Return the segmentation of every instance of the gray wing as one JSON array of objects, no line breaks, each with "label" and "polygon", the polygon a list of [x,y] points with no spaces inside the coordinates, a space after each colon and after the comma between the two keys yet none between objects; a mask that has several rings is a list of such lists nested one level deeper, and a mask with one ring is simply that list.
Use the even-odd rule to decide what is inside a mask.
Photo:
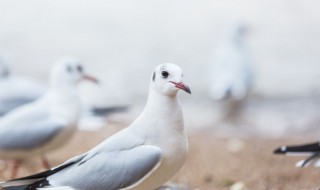
[{"label": "gray wing", "polygon": [[80,162],[49,177],[47,179],[52,186],[68,186],[76,189],[115,190],[131,186],[137,183],[146,176],[153,172],[161,163],[162,152],[160,148],[154,146],[142,145],[129,149],[125,149],[120,151],[106,152],[99,152],[84,162]]},{"label": "gray wing", "polygon": [[3,115],[12,110],[20,106],[31,102],[35,100],[36,99],[29,98],[25,98],[21,97],[21,98],[12,99],[3,101],[1,101],[0,108],[0,115]]},{"label": "gray wing", "polygon": [[47,142],[48,142],[58,133],[64,128],[64,125],[59,121],[52,118],[45,118],[48,116],[43,116],[41,117],[33,118],[33,120],[29,119],[30,120],[22,120],[11,123],[11,126],[7,126],[3,127],[0,124],[0,150],[19,150],[30,149],[35,148],[42,145]]},{"label": "gray wing", "polygon": [[31,79],[33,78],[17,77],[9,77],[8,79],[0,81],[0,114],[2,115],[20,106],[34,101],[41,97],[46,92],[46,88],[43,84],[38,81]]}]

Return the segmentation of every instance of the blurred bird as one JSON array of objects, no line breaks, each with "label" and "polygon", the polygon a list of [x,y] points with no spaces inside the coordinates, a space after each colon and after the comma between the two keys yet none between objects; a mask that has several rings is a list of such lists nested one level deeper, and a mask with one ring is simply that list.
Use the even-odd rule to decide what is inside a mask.
[{"label": "blurred bird", "polygon": [[179,89],[191,93],[189,87],[182,82],[183,71],[177,65],[166,63],[157,67],[152,74],[149,89],[149,94],[147,103],[141,115],[128,127],[112,136],[86,153],[73,158],[67,161],[61,165],[45,172],[22,178],[1,183],[5,190],[14,189],[65,189],[71,189],[86,190],[90,189],[99,190],[115,190],[119,189],[136,190],[150,190],[158,188],[173,176],[181,167],[186,159],[188,147],[187,138],[184,130],[183,113],[176,95]]},{"label": "blurred bird", "polygon": [[296,167],[308,167],[306,166],[320,167],[320,142],[314,142],[316,143],[311,143],[299,145],[287,146],[283,146],[279,148],[277,148],[274,152],[274,154],[284,154],[290,156],[309,156],[307,159],[303,160],[300,161],[296,163]]},{"label": "blurred bird", "polygon": [[39,155],[42,156],[42,160],[45,167],[49,169],[49,164],[43,155],[47,152],[57,148],[65,144],[67,140],[69,140],[75,129],[79,117],[80,105],[76,86],[83,78],[97,83],[96,79],[84,73],[82,65],[75,59],[68,58],[63,60],[54,67],[50,76],[50,89],[39,99],[31,103],[22,106],[6,114],[0,121],[0,158],[8,160],[15,160],[11,178],[13,178],[17,175],[17,171],[21,161],[25,159]]},{"label": "blurred bird", "polygon": [[[11,75],[9,64],[5,60],[4,58],[0,56],[0,116],[5,114],[25,104],[30,103],[36,100],[46,93],[48,87],[40,81],[35,79],[31,77]],[[105,118],[114,113],[124,112],[128,110],[130,106],[118,106],[116,105],[112,106],[108,106],[92,105],[85,102],[81,98],[85,98],[86,94],[80,94],[81,107],[83,108],[81,112],[81,122],[87,129],[93,121],[101,121],[104,125],[105,121]]]},{"label": "blurred bird", "polygon": [[3,115],[12,110],[24,104],[29,103],[37,99],[45,93],[47,89],[45,85],[35,79],[28,77],[19,76],[11,75],[9,66],[7,62],[0,56],[0,115]]},{"label": "blurred bird", "polygon": [[228,33],[226,37],[218,47],[215,52],[213,58],[210,71],[210,81],[212,82],[209,90],[209,94],[212,100],[217,101],[222,101],[222,100],[230,102],[231,108],[227,112],[231,111],[236,112],[240,106],[241,102],[245,99],[249,92],[253,82],[253,74],[251,66],[251,61],[244,44],[244,35],[246,32],[246,28],[244,24],[238,22],[233,24]]}]

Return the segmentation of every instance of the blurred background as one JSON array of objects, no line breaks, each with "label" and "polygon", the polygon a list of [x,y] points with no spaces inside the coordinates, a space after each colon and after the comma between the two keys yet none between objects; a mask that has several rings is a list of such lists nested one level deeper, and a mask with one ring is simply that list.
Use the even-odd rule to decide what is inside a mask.
[{"label": "blurred background", "polygon": [[[103,81],[99,89],[87,83],[80,87],[86,101],[95,104],[111,105],[115,104],[130,105],[129,113],[114,115],[110,120],[115,122],[103,130],[107,135],[126,126],[141,112],[147,97],[148,85],[152,70],[160,63],[171,62],[178,64],[184,71],[184,80],[191,87],[192,95],[180,94],[181,102],[184,108],[185,124],[190,136],[191,158],[175,181],[186,184],[193,188],[208,189],[228,189],[234,182],[243,181],[247,189],[286,189],[290,187],[309,188],[316,187],[315,178],[316,170],[309,171],[294,168],[292,159],[272,156],[273,149],[288,142],[295,143],[316,140],[320,132],[320,81],[320,23],[319,2],[314,0],[296,0],[292,1],[282,0],[241,0],[228,1],[206,0],[199,1],[191,0],[134,0],[94,0],[90,1],[78,0],[14,0],[0,0],[0,52],[10,64],[13,74],[32,76],[46,82],[51,68],[57,60],[66,55],[74,56],[83,62],[87,70]],[[240,111],[240,116],[224,117],[222,101],[215,101],[210,98],[209,91],[211,84],[211,70],[215,55],[224,39],[228,38],[230,27],[234,23],[241,23],[246,29],[243,42],[253,74],[251,86]],[[230,143],[245,148],[237,153],[222,153]],[[265,161],[266,167],[258,170],[255,177],[248,177],[248,169],[256,167]],[[199,153],[202,149],[213,152],[207,155]],[[292,182],[292,186],[283,183],[283,179]],[[231,156],[239,161],[230,160],[233,164],[227,163]],[[247,166],[248,157],[254,160]],[[275,167],[268,168],[267,164],[273,164]],[[283,173],[278,171],[285,165]],[[206,162],[213,167],[207,167]]]}]

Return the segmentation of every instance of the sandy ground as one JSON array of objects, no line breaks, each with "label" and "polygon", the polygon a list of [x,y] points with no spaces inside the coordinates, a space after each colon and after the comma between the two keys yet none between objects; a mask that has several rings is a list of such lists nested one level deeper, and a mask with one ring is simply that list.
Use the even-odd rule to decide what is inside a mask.
[{"label": "sandy ground", "polygon": [[[240,137],[238,138],[216,135],[213,129],[204,129],[189,133],[189,141],[190,149],[189,156],[185,164],[181,170],[171,181],[177,183],[192,189],[210,190],[214,189],[219,190],[227,190],[235,183],[239,182],[244,184],[245,188],[239,190],[247,189],[258,190],[280,190],[297,189],[302,190],[315,189],[320,185],[318,180],[320,174],[318,169],[312,168],[295,168],[294,164],[302,158],[292,157],[276,156],[272,154],[272,151],[279,146],[284,144],[301,143],[305,142],[306,137],[293,136],[285,139],[281,138]],[[118,124],[110,124],[101,130],[96,132],[78,131],[72,139],[64,148],[48,154],[52,165],[57,165],[71,157],[84,152],[114,133],[122,129],[125,125],[117,123]],[[25,162],[18,175],[23,176],[44,170],[40,166],[40,160],[37,158]],[[4,168],[2,164],[2,170],[0,180],[5,180],[9,175],[9,170],[10,165]],[[313,136],[309,136],[308,140],[317,139]]]},{"label": "sandy ground", "polygon": [[[182,170],[170,181],[193,190],[197,189],[206,190],[247,190],[314,190],[320,186],[318,179],[320,175],[319,168],[295,168],[295,163],[304,158],[273,155],[273,150],[280,146],[288,144],[296,144],[317,141],[320,132],[318,128],[319,124],[319,99],[305,98],[268,99],[250,98],[240,110],[240,116],[228,118],[221,117],[225,104],[214,106],[206,101],[188,101],[188,97],[180,96],[184,112],[185,125],[189,138],[189,145],[190,149],[188,158]],[[131,107],[128,112],[108,116],[108,123],[103,123],[103,127],[98,131],[78,131],[63,148],[48,154],[51,164],[55,166],[72,157],[90,149],[108,137],[127,126],[133,121],[142,110],[144,103],[136,101],[136,105]],[[19,172],[19,176],[26,176],[43,170],[39,157],[25,162]],[[0,165],[0,181],[7,179],[10,174],[10,165],[6,166],[2,161]],[[244,188],[231,188],[235,183],[244,185]]]}]

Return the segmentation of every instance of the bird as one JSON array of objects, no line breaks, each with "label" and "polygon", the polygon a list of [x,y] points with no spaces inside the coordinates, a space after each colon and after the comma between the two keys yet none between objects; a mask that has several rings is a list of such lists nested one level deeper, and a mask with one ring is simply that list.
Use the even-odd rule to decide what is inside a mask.
[{"label": "bird", "polygon": [[[41,81],[29,76],[13,75],[10,68],[10,64],[5,59],[3,56],[0,56],[0,117],[20,106],[34,101],[41,97],[47,92],[48,86]],[[99,117],[106,117],[113,113],[117,113],[124,112],[128,110],[129,106],[125,105],[102,106],[98,105],[91,105],[82,100],[81,99],[82,96],[87,96],[84,94],[80,94],[80,98],[82,110],[82,114],[84,117],[88,115]]]},{"label": "bird", "polygon": [[148,97],[146,105],[141,114],[134,120],[132,124],[102,142],[87,152],[78,156],[72,158],[60,165],[50,170],[30,176],[0,183],[4,190],[25,189],[52,189],[103,190],[115,190],[119,189],[134,190],[149,190],[156,189],[170,179],[182,166],[186,160],[188,149],[188,143],[187,136],[184,129],[184,122],[182,110],[177,95],[178,91],[181,90],[191,94],[190,88],[182,81],[183,75],[182,69],[174,63],[164,63],[156,67],[151,76]]},{"label": "bird", "polygon": [[35,79],[35,78],[17,75],[12,75],[10,70],[10,66],[6,60],[0,55],[0,116],[3,115],[20,106],[34,101],[40,97],[46,92],[47,88],[45,84],[40,81]]},{"label": "bird", "polygon": [[226,117],[237,115],[243,103],[249,93],[253,83],[253,71],[251,62],[251,58],[245,46],[244,37],[247,29],[245,24],[241,22],[235,22],[230,25],[227,31],[219,44],[213,54],[213,58],[211,60],[209,70],[209,96],[212,101],[218,103],[223,104],[223,109],[225,113]]},{"label": "bird", "polygon": [[296,163],[296,167],[306,167],[311,166],[316,167],[320,167],[320,142],[314,142],[305,144],[298,145],[284,146],[277,148],[278,149],[274,150],[274,154],[282,154],[290,156],[308,156],[308,158],[300,161]]},{"label": "bird", "polygon": [[11,178],[15,178],[17,174],[21,161],[37,156],[41,156],[44,167],[48,169],[51,166],[45,156],[46,153],[62,146],[70,139],[76,128],[75,129],[79,115],[80,105],[76,87],[79,82],[86,79],[97,83],[97,79],[84,73],[83,67],[79,61],[73,58],[62,58],[53,68],[49,77],[50,87],[44,95],[33,102],[26,104],[15,109],[8,113],[0,119],[0,158],[14,161]]}]

